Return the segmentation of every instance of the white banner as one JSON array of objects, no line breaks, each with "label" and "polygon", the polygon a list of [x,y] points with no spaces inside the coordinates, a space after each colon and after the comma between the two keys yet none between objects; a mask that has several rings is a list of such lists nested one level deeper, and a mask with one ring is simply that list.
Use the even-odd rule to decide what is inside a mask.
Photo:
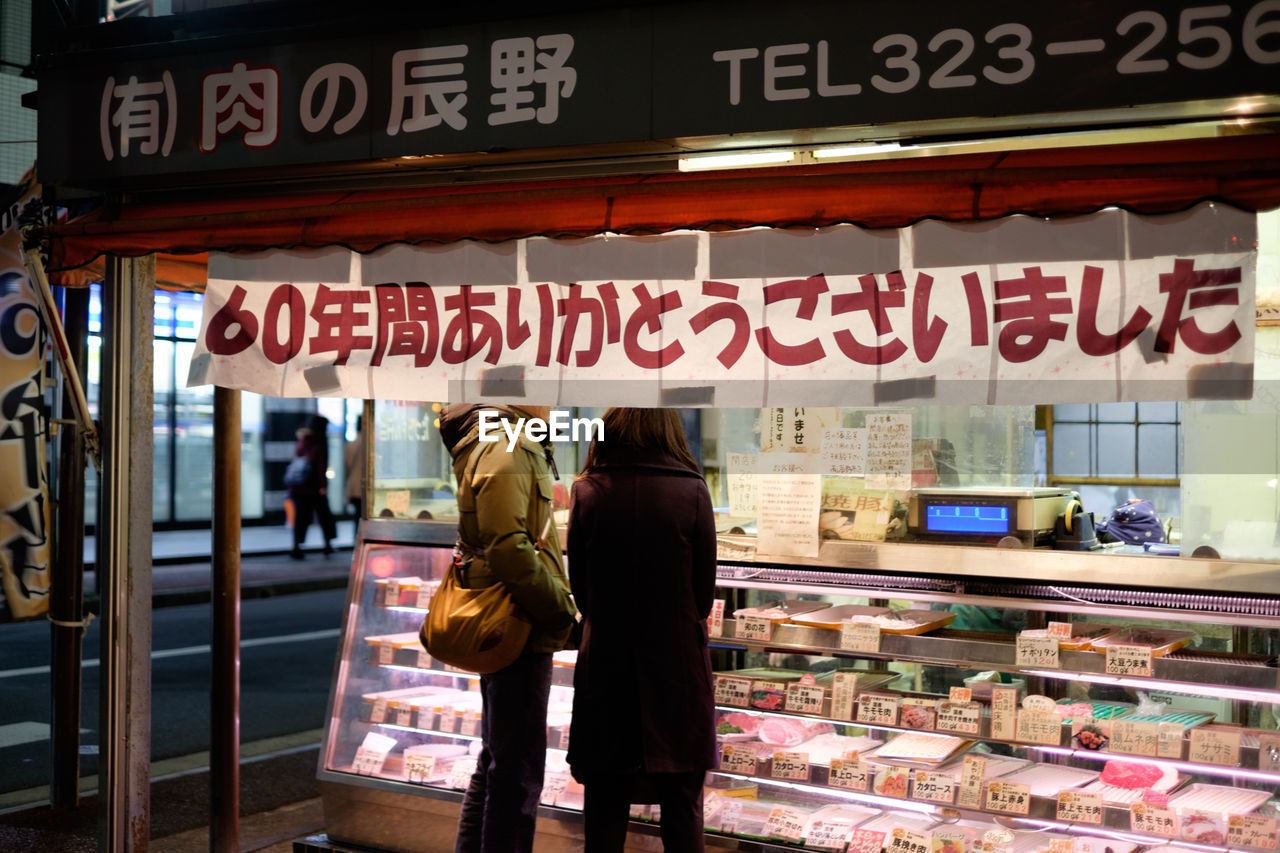
[{"label": "white banner", "polygon": [[[519,401],[555,405],[778,406],[924,404],[1015,404],[1249,397],[1252,386],[1255,259],[1252,251],[935,266],[836,275],[808,269],[795,276],[713,277],[704,260],[675,278],[599,277],[600,253],[579,269],[566,262],[557,268],[557,282],[533,279],[515,247],[398,247],[370,257],[329,249],[318,264],[317,253],[270,252],[255,256],[211,256],[204,317],[188,384],[214,384],[282,397],[330,396],[431,401]],[[575,242],[618,254],[620,272],[635,273],[634,259],[624,254],[629,242],[655,239],[611,236]],[[498,284],[492,266],[501,261],[514,271],[514,282]],[[450,252],[470,253],[436,276]],[[712,240],[720,235],[699,234],[667,239]],[[901,261],[923,253],[901,250]]]}]

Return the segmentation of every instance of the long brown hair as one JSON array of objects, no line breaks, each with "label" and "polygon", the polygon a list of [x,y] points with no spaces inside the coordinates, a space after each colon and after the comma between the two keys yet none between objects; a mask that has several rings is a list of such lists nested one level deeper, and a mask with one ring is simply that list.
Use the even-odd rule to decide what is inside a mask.
[{"label": "long brown hair", "polygon": [[700,471],[689,448],[684,429],[677,411],[672,409],[614,407],[607,410],[603,416],[603,436],[592,441],[581,474],[586,475],[609,460],[615,451],[627,448],[651,450],[667,454],[696,473]]}]

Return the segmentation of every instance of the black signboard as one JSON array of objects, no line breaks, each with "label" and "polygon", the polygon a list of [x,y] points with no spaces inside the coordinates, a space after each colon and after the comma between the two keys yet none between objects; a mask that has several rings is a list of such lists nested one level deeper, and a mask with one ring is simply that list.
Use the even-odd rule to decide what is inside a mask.
[{"label": "black signboard", "polygon": [[929,119],[999,117],[1229,98],[1280,92],[1280,0],[1220,3],[1081,0],[1052,4],[1017,2],[747,2],[702,2],[379,34],[375,37],[235,49],[215,40],[218,49],[133,62],[67,64],[40,77],[40,173],[45,181],[91,185],[159,175],[468,152],[893,123]]}]

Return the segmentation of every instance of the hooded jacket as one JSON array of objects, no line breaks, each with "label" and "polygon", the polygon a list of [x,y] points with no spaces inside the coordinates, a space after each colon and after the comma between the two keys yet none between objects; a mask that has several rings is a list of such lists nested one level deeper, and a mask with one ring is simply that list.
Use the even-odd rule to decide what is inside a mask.
[{"label": "hooded jacket", "polygon": [[476,553],[465,581],[470,588],[483,588],[502,581],[533,622],[528,649],[539,654],[564,649],[576,615],[563,565],[557,529],[551,521],[553,484],[547,459],[549,449],[522,436],[509,452],[506,436],[499,433],[500,441],[479,442],[479,412],[496,411],[511,421],[529,415],[514,407],[457,404],[446,407],[440,417],[440,433],[453,459],[459,516],[458,533],[463,544]]}]

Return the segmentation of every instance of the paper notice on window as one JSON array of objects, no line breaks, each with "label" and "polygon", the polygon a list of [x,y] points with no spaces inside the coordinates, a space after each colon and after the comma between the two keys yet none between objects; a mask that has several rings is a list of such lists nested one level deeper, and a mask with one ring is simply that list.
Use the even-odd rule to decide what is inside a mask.
[{"label": "paper notice on window", "polygon": [[867,428],[830,428],[823,431],[821,449],[821,472],[825,475],[847,477],[863,477],[865,473],[867,450]]},{"label": "paper notice on window", "polygon": [[754,516],[756,512],[757,498],[757,454],[745,453],[726,453],[726,480],[728,492],[729,512],[731,516]]},{"label": "paper notice on window", "polygon": [[912,461],[912,449],[911,445],[912,427],[911,414],[869,414],[866,419],[867,432],[866,487],[870,489],[890,489],[906,491],[911,489]]},{"label": "paper notice on window", "polygon": [[784,407],[761,410],[761,450],[788,451],[798,450],[809,453],[819,453],[823,432],[826,428],[839,426],[839,408],[823,407]]},{"label": "paper notice on window", "polygon": [[819,552],[819,523],[821,492],[821,475],[809,472],[805,454],[791,453],[761,455],[762,471],[758,484],[757,553],[778,556],[818,557]]},{"label": "paper notice on window", "polygon": [[386,508],[390,510],[394,515],[403,517],[409,515],[411,496],[411,490],[394,490],[385,493]]}]

